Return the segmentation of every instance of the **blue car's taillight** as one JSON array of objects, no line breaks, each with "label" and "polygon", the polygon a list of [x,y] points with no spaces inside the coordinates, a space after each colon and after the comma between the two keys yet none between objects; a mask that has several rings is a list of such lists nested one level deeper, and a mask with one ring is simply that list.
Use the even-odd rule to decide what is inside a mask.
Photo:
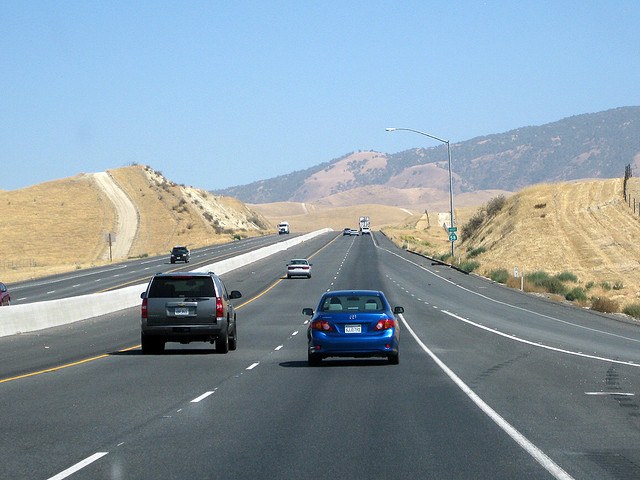
[{"label": "blue car's taillight", "polygon": [[311,329],[318,330],[326,332],[331,331],[333,331],[333,327],[325,320],[316,320],[312,322],[311,321],[310,327]]},{"label": "blue car's taillight", "polygon": [[393,328],[397,325],[396,324],[395,320],[386,318],[384,319],[379,320],[375,327],[374,327],[376,331],[380,331],[389,329]]}]

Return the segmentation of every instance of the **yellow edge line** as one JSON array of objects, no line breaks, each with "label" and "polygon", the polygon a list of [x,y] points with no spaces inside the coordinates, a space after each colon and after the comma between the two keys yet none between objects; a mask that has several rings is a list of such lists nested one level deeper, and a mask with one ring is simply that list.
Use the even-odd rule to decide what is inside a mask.
[{"label": "yellow edge line", "polygon": [[[5,383],[7,382],[52,372],[79,365],[107,357],[108,357],[112,354],[107,353],[66,364],[42,370],[8,378],[0,379],[0,383]],[[281,277],[265,290],[246,302],[235,308],[239,309],[261,297],[277,286],[277,285],[283,281],[284,277]],[[118,351],[118,353],[139,349],[142,346],[138,344]],[[311,258],[336,240],[338,237],[337,235],[333,240],[322,247],[310,256],[307,258]]]}]

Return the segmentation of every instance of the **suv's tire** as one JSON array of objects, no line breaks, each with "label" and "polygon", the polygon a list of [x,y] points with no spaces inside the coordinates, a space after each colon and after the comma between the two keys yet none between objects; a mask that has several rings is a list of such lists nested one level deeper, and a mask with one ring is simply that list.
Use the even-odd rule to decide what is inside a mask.
[{"label": "suv's tire", "polygon": [[234,351],[237,349],[237,325],[234,329],[233,336],[229,337],[229,350]]},{"label": "suv's tire", "polygon": [[217,353],[224,354],[228,353],[230,345],[228,332],[225,332],[219,336],[216,340],[215,344],[215,348]]},{"label": "suv's tire", "polygon": [[165,342],[162,338],[158,337],[149,337],[141,333],[141,345],[142,353],[146,355],[149,354],[160,354],[164,352]]}]

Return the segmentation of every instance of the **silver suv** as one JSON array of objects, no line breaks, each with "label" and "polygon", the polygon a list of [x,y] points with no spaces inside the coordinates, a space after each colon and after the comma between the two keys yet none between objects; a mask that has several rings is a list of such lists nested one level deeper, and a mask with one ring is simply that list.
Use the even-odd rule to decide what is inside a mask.
[{"label": "silver suv", "polygon": [[217,353],[226,353],[230,350],[236,350],[237,344],[236,313],[230,300],[240,298],[242,293],[235,290],[228,293],[221,279],[212,272],[207,273],[193,272],[157,273],[149,283],[146,291],[141,294],[142,301],[141,312],[141,347],[144,354],[163,353],[166,342],[178,342],[185,344],[195,341],[214,342]]}]

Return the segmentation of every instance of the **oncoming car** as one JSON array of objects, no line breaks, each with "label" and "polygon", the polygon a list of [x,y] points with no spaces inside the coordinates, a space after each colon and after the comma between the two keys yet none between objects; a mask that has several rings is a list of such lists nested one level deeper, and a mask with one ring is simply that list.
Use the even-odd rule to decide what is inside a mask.
[{"label": "oncoming car", "polygon": [[190,253],[189,249],[185,246],[175,246],[172,250],[170,255],[170,261],[172,264],[178,261],[184,261],[185,263],[189,263],[190,257]]},{"label": "oncoming car", "polygon": [[308,347],[308,362],[310,366],[317,366],[325,357],[386,357],[391,364],[399,364],[399,324],[395,315],[405,312],[401,306],[391,307],[383,292],[371,290],[341,290],[324,292],[315,311],[311,308],[304,308],[302,313],[311,316],[307,329]]},{"label": "oncoming car", "polygon": [[4,305],[5,306],[10,305],[10,295],[8,289],[5,284],[0,282],[0,306]]},{"label": "oncoming car", "polygon": [[312,264],[306,259],[292,259],[287,265],[287,278],[291,278],[295,276],[302,276],[307,278],[311,278],[311,268]]}]

